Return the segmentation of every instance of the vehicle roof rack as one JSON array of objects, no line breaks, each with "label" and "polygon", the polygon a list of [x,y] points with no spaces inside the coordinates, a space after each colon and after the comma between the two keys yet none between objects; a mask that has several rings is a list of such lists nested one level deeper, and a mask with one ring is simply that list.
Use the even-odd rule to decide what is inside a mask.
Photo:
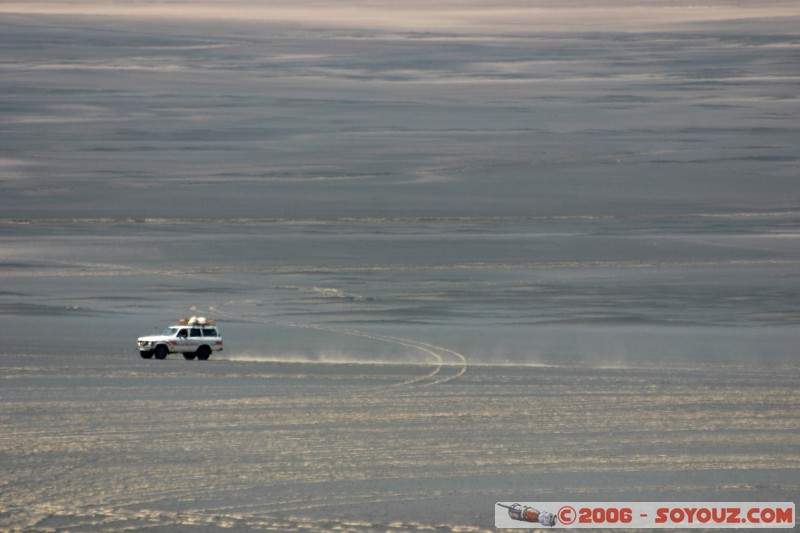
[{"label": "vehicle roof rack", "polygon": [[179,325],[212,325],[216,322],[214,320],[204,317],[199,317],[193,316],[191,317],[184,317],[179,320]]}]

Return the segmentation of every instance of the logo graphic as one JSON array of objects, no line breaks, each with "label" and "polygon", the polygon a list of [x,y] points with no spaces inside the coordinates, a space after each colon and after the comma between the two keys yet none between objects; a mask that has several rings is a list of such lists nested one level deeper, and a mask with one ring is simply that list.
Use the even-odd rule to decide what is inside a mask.
[{"label": "logo graphic", "polygon": [[547,512],[541,512],[534,508],[515,503],[511,505],[507,505],[498,502],[496,505],[508,509],[508,514],[511,519],[524,522],[537,523],[542,525],[551,527],[556,525],[557,521],[556,517],[553,513]]},{"label": "logo graphic", "polygon": [[687,529],[697,528],[708,529],[741,529],[794,528],[796,519],[794,502],[523,502],[519,503],[497,502],[495,506],[495,526],[500,529],[530,529],[534,523],[547,527],[573,529],[609,528],[622,529],[636,528]]}]

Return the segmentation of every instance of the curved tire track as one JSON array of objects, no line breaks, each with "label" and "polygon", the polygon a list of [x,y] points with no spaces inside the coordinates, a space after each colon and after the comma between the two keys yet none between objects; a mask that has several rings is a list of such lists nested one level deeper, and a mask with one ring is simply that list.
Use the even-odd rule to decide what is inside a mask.
[{"label": "curved tire track", "polygon": [[465,356],[451,349],[420,341],[405,338],[366,332],[352,329],[341,329],[323,325],[269,320],[243,316],[221,310],[218,306],[209,306],[208,311],[214,314],[251,322],[280,325],[288,327],[312,329],[331,333],[365,338],[402,346],[421,352],[432,359],[434,367],[429,373],[386,387],[391,388],[406,386],[428,386],[444,383],[462,376],[467,372],[468,362]]}]

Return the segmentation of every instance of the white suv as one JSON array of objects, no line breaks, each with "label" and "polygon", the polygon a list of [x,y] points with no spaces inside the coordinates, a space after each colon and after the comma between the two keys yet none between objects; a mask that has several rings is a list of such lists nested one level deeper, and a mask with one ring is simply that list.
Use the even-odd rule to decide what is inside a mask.
[{"label": "white suv", "polygon": [[151,359],[154,355],[156,359],[165,359],[169,353],[182,353],[185,359],[192,360],[196,358],[200,360],[207,360],[212,352],[223,350],[223,340],[213,320],[202,317],[182,318],[177,325],[170,326],[160,335],[146,336],[138,338],[137,345],[141,358]]}]

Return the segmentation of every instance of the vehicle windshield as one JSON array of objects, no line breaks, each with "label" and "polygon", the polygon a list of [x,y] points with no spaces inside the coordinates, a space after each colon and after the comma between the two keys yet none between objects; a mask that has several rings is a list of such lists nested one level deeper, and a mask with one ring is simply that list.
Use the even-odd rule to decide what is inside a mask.
[{"label": "vehicle windshield", "polygon": [[167,327],[162,334],[164,336],[174,336],[177,331],[177,328],[171,327]]}]

